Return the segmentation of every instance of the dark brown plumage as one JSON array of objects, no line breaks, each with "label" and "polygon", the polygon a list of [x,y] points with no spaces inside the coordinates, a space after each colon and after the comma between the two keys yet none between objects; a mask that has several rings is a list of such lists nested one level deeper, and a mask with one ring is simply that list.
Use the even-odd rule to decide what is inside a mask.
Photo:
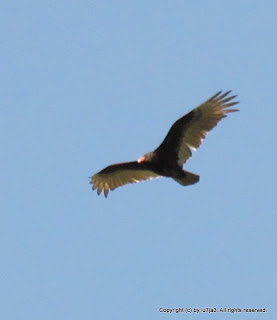
[{"label": "dark brown plumage", "polygon": [[199,176],[183,170],[182,166],[192,155],[191,149],[197,149],[210,130],[215,127],[220,120],[225,117],[227,113],[239,111],[235,109],[228,109],[239,102],[231,102],[236,96],[227,97],[231,91],[224,93],[220,91],[209,99],[179,119],[173,124],[164,140],[158,148],[152,152],[147,153],[136,161],[110,165],[91,177],[90,183],[93,185],[92,190],[97,189],[98,196],[103,190],[106,198],[109,191],[129,183],[137,182],[163,176],[172,178],[183,186],[193,184],[199,181]]}]

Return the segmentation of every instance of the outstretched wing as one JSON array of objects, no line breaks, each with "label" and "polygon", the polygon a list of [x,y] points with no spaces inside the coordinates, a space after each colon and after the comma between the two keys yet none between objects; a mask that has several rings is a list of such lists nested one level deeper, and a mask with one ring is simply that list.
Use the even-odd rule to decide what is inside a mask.
[{"label": "outstretched wing", "polygon": [[209,99],[187,114],[175,122],[172,126],[163,142],[155,151],[160,156],[167,159],[172,162],[176,162],[181,166],[192,156],[191,149],[196,150],[200,145],[202,141],[206,136],[209,131],[213,129],[222,118],[226,117],[227,113],[239,111],[235,109],[226,109],[238,103],[230,101],[236,97],[236,95],[228,97],[227,96],[231,91],[224,93],[220,91]]},{"label": "outstretched wing", "polygon": [[151,179],[155,177],[159,177],[159,175],[153,172],[149,166],[149,164],[143,162],[141,163],[135,162],[130,162],[115,164],[109,166],[104,169],[91,177],[90,184],[93,184],[92,188],[93,190],[97,189],[98,196],[104,189],[105,198],[108,196],[109,190],[113,190],[118,187],[131,183],[136,183],[145,180]]}]

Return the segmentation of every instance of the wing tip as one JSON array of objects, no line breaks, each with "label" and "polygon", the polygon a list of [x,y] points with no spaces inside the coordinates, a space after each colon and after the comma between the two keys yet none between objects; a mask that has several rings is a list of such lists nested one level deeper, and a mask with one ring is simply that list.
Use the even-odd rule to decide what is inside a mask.
[{"label": "wing tip", "polygon": [[212,103],[214,108],[216,112],[223,112],[223,114],[239,111],[238,109],[226,109],[228,108],[235,105],[239,103],[239,101],[230,101],[234,99],[239,95],[236,95],[228,96],[232,91],[233,90],[229,90],[223,93],[222,94],[223,91],[221,90],[209,99],[207,102]]},{"label": "wing tip", "polygon": [[110,188],[109,184],[99,181],[94,177],[97,175],[95,175],[88,178],[90,179],[89,184],[93,185],[92,186],[92,190],[96,190],[97,188],[97,195],[99,196],[102,192],[104,189],[104,194],[106,198],[107,198],[109,191],[113,189],[111,188]]},{"label": "wing tip", "polygon": [[237,109],[225,109],[224,112],[225,113],[238,112],[241,110]]}]

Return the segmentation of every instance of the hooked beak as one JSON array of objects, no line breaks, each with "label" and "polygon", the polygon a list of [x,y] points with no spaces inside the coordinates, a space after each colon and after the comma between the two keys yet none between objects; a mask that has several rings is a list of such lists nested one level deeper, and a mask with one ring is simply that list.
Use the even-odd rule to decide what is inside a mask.
[{"label": "hooked beak", "polygon": [[146,158],[145,156],[141,156],[137,161],[139,163],[143,162],[147,159]]}]

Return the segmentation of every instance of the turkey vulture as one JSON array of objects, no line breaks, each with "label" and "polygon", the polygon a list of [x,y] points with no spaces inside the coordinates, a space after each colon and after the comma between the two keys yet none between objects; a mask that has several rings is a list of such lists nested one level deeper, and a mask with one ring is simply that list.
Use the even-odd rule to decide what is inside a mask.
[{"label": "turkey vulture", "polygon": [[231,101],[236,95],[227,97],[231,91],[224,93],[220,91],[196,108],[179,119],[173,124],[164,140],[158,148],[152,152],[147,153],[141,157],[136,161],[114,164],[109,166],[92,176],[90,181],[93,190],[97,189],[98,196],[103,190],[106,198],[108,195],[109,191],[126,184],[147,180],[157,177],[170,177],[183,186],[191,185],[199,181],[199,176],[182,169],[183,164],[190,158],[192,154],[191,149],[196,150],[211,129],[215,127],[220,120],[225,117],[227,113],[239,111],[235,109],[226,109],[238,103]]}]

